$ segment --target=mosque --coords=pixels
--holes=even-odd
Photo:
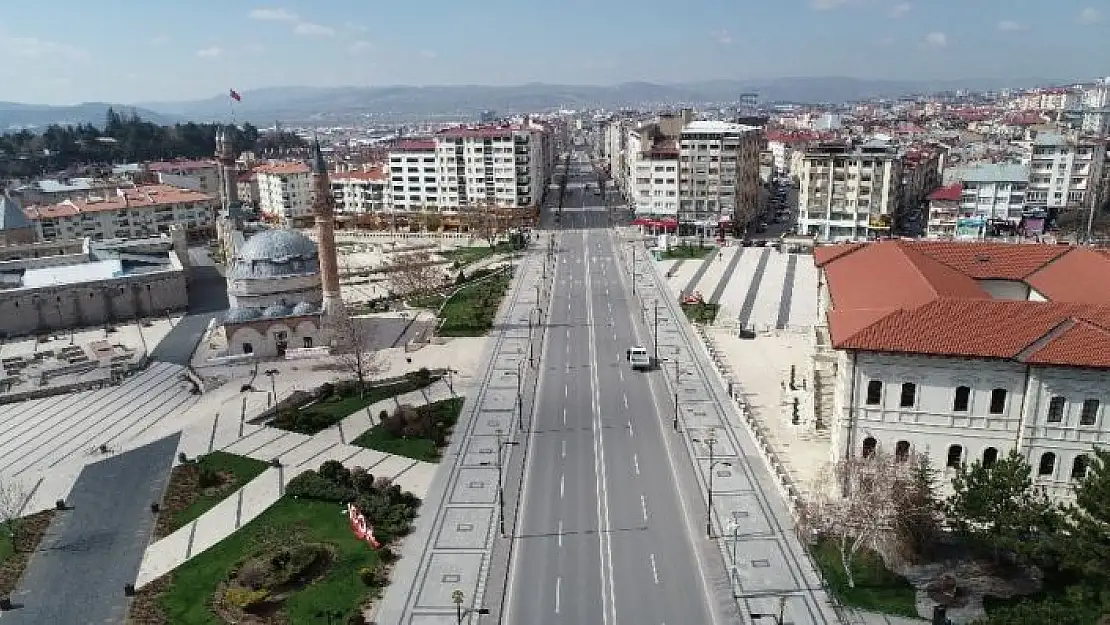
[[[226,134],[221,132],[216,136],[223,207],[218,224],[219,236],[227,262],[227,288],[229,308],[222,320],[222,329],[227,346],[226,356],[252,355],[259,358],[284,357],[291,350],[309,349],[328,346],[326,331],[329,320],[343,313],[343,305],[340,297],[334,236],[334,210],[327,168],[318,140],[314,145],[313,163],[314,209],[318,243],[292,229],[269,229],[247,236],[243,226],[243,212],[237,196],[235,157]]]

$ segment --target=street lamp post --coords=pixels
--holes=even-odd
[[[268,369],[263,373],[271,379],[272,394],[271,395],[273,403],[277,403],[276,396],[276,387],[275,376],[281,372],[276,369]]]
[[[491,612],[486,608],[463,608],[462,606],[465,600],[464,593],[460,590],[454,590],[452,593],[452,601],[456,606],[456,611],[457,625],[462,625],[464,617],[472,614],[487,615]]]
[[[498,474],[498,521],[500,534],[505,537],[504,510],[503,481],[503,449],[507,446],[514,446],[518,444],[516,441],[511,441],[503,439],[503,432],[499,427],[495,432],[497,440],[497,454],[495,463]],[[479,466],[489,466],[490,462],[481,462]]]
[[[674,399],[673,428],[676,433],[679,429],[679,394],[680,372],[680,364],[679,362],[680,348],[676,346],[673,360],[675,369],[674,374]]]
[[[659,360],[659,302],[657,298],[654,302],[654,358],[657,363]]]
[[[784,625],[784,614],[786,599],[785,597],[779,597],[779,610],[777,615],[772,613],[750,613],[750,618],[753,620],[760,620],[764,618],[769,618],[773,619],[776,625]]]
[[[524,431],[523,417],[522,384],[524,359],[522,355],[516,371],[506,371],[505,375],[515,376],[517,381],[517,399],[516,403],[517,407],[518,425],[518,429]]]
[[[709,450],[709,459],[707,483],[706,535],[712,538],[713,484],[714,472],[717,466],[731,466],[731,462],[719,460],[715,460],[715,447],[717,440],[714,429],[710,427],[707,436],[703,439],[692,439],[693,442],[700,442],[706,445]]]

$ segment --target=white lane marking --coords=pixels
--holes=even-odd
[[[638,461],[638,454],[633,453],[633,461],[634,471],[636,475],[640,475],[640,469]]]
[[[618,370],[620,379],[623,383],[624,378],[623,373],[623,369]]]
[[[565,489],[565,475],[560,475],[559,494],[561,500],[564,497]]]
[[[562,548],[563,536],[563,523],[561,520],[558,522],[557,535],[557,545]]]
[[[565,427],[566,423],[567,417],[566,409],[567,408],[563,407],[562,414],[562,423]],[[565,446],[565,442],[564,440],[564,444]]]
[[[595,454],[594,455],[597,492],[597,507],[599,526],[599,551],[601,570],[603,616],[602,625],[609,625],[617,622],[617,616],[613,578],[613,561],[611,541],[609,534],[610,525],[607,476],[604,442],[604,430],[602,426],[598,359],[596,348],[598,342],[593,315],[593,306],[587,306],[587,324],[589,333],[590,369],[593,394],[593,421]],[[587,262],[585,294],[592,294],[592,280]]]
[[[560,613],[560,609],[561,581],[561,577],[557,577],[555,587],[555,602],[554,611],[556,614]]]
[[[643,520],[647,522],[648,516],[645,496],[641,493],[640,498],[642,516]]]
[[[634,437],[634,432],[633,425],[631,419],[629,419],[628,424],[628,428],[630,437]]]
[[[649,555],[654,583],[659,585],[660,581],[659,578],[654,554],[649,554]]]
[[[566,398],[569,394],[569,387],[566,383],[564,386],[564,395]]]
[[[565,459],[566,455],[566,442],[564,439],[561,443],[561,458]]]
[[[628,401],[626,393],[622,395],[623,402],[624,408],[627,410],[629,408],[628,403]]]

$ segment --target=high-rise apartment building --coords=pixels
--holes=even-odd
[[[394,210],[402,212],[418,212],[430,209],[438,210],[439,188],[436,141],[430,138],[401,140],[391,147],[389,154],[389,167],[390,185],[388,191],[389,203]]]
[[[901,193],[901,157],[896,147],[884,142],[872,141],[859,145],[843,142],[818,144],[807,149],[802,158],[799,173],[799,210],[797,231],[799,235],[812,236],[825,241],[858,239],[889,234],[898,209]]]
[[[953,184],[938,191],[932,199],[927,230],[928,235],[934,237],[945,237],[952,236],[982,238],[991,224],[1007,224],[1013,227],[1019,226],[1025,214],[1025,197],[1028,186],[1029,168],[1025,165],[1010,163],[982,163],[956,169],[946,173],[945,178]],[[946,193],[956,190],[951,196]]]
[[[331,191],[335,202],[335,213],[342,215],[354,215],[379,213],[385,211],[388,201],[389,174],[381,168],[373,167],[361,170],[356,170],[334,173],[330,178]]]
[[[693,121],[683,125],[679,138],[679,194],[678,217],[680,223],[688,223],[704,227],[717,227],[720,222],[745,224],[758,214],[760,195],[759,161],[764,142],[763,131],[757,127],[718,121]]]
[[[1068,209],[1089,209],[1100,205],[1102,201],[1101,173],[1105,162],[1106,145],[1102,141],[1053,133],[1041,133],[1033,139],[1028,155],[1029,179],[1026,201],[1027,207],[1044,209],[1051,216]]]
[[[312,186],[311,169],[304,162],[274,162],[257,167],[254,172],[259,191],[259,210],[263,215],[284,225],[303,225],[309,221],[312,215]]]

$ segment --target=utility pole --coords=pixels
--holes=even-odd
[[[731,466],[730,462],[719,460],[715,460],[715,446],[718,441],[716,437],[714,428],[709,428],[707,436],[703,439],[691,439],[695,442],[700,442],[706,445],[709,450],[709,458],[707,482],[706,533],[707,537],[712,537],[713,486],[714,473],[717,466]]]
[[[676,346],[675,349],[675,355],[673,359],[675,368],[674,373],[674,411],[673,428],[676,433],[679,429],[679,395],[680,373],[679,357],[680,353],[680,348]]]
[[[657,298],[654,303],[654,358],[657,363],[659,360],[659,302]]]

